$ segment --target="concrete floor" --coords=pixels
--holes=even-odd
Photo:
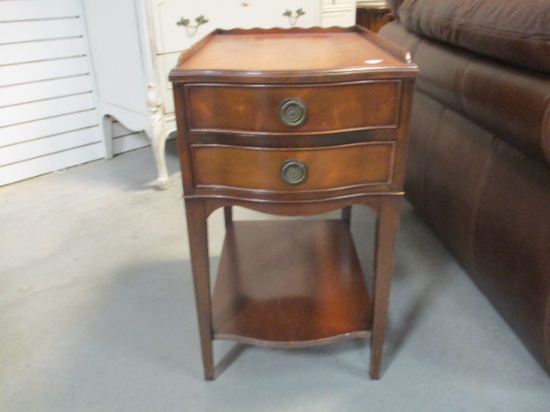
[[[167,191],[157,191],[145,183],[155,175],[150,149],[141,149],[118,157],[0,188],[0,412],[37,411],[73,412],[86,411],[375,411],[379,412],[498,411],[550,411],[550,380],[475,286],[407,204],[403,208],[391,302],[389,324],[382,380],[368,380],[369,342],[352,341],[316,348],[293,350],[244,348],[227,341],[214,343],[219,376],[215,382],[203,381],[178,166],[172,141],[167,151],[172,184]],[[359,207],[353,211],[353,230],[364,265],[369,273],[373,215]],[[221,212],[211,216],[210,235],[214,267],[223,236]],[[238,209],[236,218],[260,218],[253,213]]]

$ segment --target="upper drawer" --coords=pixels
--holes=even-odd
[[[401,88],[401,81],[397,80],[353,83],[300,86],[284,86],[191,84],[186,86],[190,131],[216,132],[293,133],[316,133],[378,128],[398,128]]]

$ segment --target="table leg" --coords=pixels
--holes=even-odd
[[[207,217],[204,202],[200,200],[186,200],[186,212],[194,285],[202,354],[205,380],[214,380],[213,346],[212,342],[213,338],[212,319],[209,260],[208,250]]]
[[[381,367],[385,333],[394,257],[396,236],[399,223],[399,208],[401,200],[401,196],[392,196],[382,199],[378,215],[376,227],[376,239],[374,267],[373,308],[373,320],[371,340],[371,348],[370,373],[371,379],[379,379]]]
[[[342,209],[342,219],[346,224],[349,227],[351,223],[351,214],[352,208],[351,206],[347,206]]]
[[[225,226],[227,227],[233,220],[232,210],[232,206],[227,206],[223,208],[224,210],[224,214]]]

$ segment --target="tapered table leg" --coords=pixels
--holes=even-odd
[[[341,212],[342,212],[342,220],[346,223],[348,227],[350,227],[351,221],[351,215],[352,207],[350,206],[346,206],[348,207],[343,208]]]
[[[213,338],[212,321],[211,313],[212,313],[211,301],[207,225],[207,217],[203,201],[199,200],[187,200],[186,201],[186,212],[194,285],[202,354],[205,380],[213,380],[215,375],[213,357],[213,346],[212,342]]]
[[[376,239],[374,269],[373,306],[373,320],[371,340],[371,348],[370,375],[372,379],[379,379],[380,375],[387,318],[388,307],[393,266],[396,236],[399,223],[399,208],[401,200],[401,196],[389,196],[381,200],[381,206],[378,215],[376,227]]]
[[[226,227],[233,221],[232,207],[231,206],[227,206],[223,208],[224,212],[224,219]]]

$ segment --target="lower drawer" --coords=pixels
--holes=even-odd
[[[391,184],[395,146],[394,142],[364,143],[336,146],[288,149],[276,148],[264,148],[217,145],[195,145],[191,146],[195,187],[200,188],[227,188],[260,191],[315,191],[337,189],[368,185]]]

